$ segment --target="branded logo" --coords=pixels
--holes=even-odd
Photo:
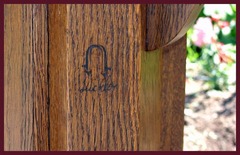
[[[81,66],[84,68],[84,73],[85,73],[83,82],[81,87],[80,90],[81,93],[86,92],[103,92],[112,91],[118,86],[112,80],[112,75],[113,71],[111,67],[108,67],[107,60],[107,53],[105,49],[102,45],[90,45],[86,51],[85,64]],[[94,54],[98,56],[97,58],[91,58],[95,55]],[[101,60],[100,62],[97,60]],[[95,53],[96,51],[97,53],[97,54]]]

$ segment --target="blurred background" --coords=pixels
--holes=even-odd
[[[187,151],[208,151],[235,151],[236,149],[236,4],[205,4],[200,14],[194,25],[187,33],[187,54],[186,77],[186,91],[185,108],[184,112],[185,116],[184,137],[184,150]]]

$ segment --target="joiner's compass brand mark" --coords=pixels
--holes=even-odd
[[[102,45],[90,45],[86,51],[85,64],[81,66],[84,68],[84,73],[85,73],[81,88],[80,87],[80,92],[103,92],[112,91],[118,86],[112,80],[112,68],[110,67],[108,67],[107,60],[107,53],[105,49]],[[100,53],[98,54],[102,56],[92,60],[91,58],[94,54],[93,53],[95,52],[99,52]],[[102,58],[102,64],[96,61],[100,59]],[[90,67],[90,63],[95,65],[91,65]]]

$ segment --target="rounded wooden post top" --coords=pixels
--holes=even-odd
[[[192,25],[197,18],[203,6],[203,4],[147,4],[144,9],[144,15],[146,11],[146,23],[145,46],[145,50],[148,51],[152,51],[157,49],[168,45],[176,41],[186,34],[187,31]]]

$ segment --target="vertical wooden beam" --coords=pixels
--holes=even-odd
[[[139,107],[138,100],[138,83],[140,76],[140,64],[140,36],[140,5],[66,5],[62,6],[50,5],[50,70],[51,124],[51,146],[56,145],[52,143],[63,143],[50,148],[61,150],[138,150]],[[66,12],[61,9],[66,7]],[[56,133],[59,138],[55,138]]]
[[[186,38],[184,37],[171,45],[151,52],[142,51],[141,73],[141,77],[140,108],[140,140],[139,139],[140,146],[139,150],[160,150],[164,151],[171,150],[177,151],[182,150],[183,144],[183,130],[184,116],[183,109],[184,111],[185,89],[185,74],[186,52]]]
[[[183,142],[184,112],[185,94],[185,90],[186,56],[186,35],[177,41],[172,44],[167,46],[163,48],[163,55],[162,59],[163,63],[162,78],[162,108],[161,108],[163,112],[161,116],[163,120],[163,125],[166,126],[161,128],[164,130],[165,128],[166,134],[163,132],[162,135],[161,141],[165,141],[164,136],[168,137],[169,140],[165,142],[162,146],[163,150],[169,150],[178,151],[183,149]]]
[[[49,61],[50,67],[49,72],[50,78],[49,82],[50,108],[50,134],[51,150],[68,150],[67,141],[68,127],[67,123],[68,115],[68,95],[69,91],[68,82],[68,54],[69,50],[67,48],[67,14],[66,5],[51,5],[50,3],[49,8]]]
[[[141,80],[140,87],[141,85],[140,94],[140,134],[139,132],[140,140],[139,142],[140,146],[139,150],[182,150],[183,144],[184,109],[185,91],[185,72],[186,50],[186,37],[184,36],[189,27],[191,26],[201,10],[202,5],[188,4],[175,4],[171,5],[167,4],[148,4],[146,5],[142,5],[142,47],[143,51],[141,55]]]
[[[48,54],[47,14],[46,5],[24,5],[8,4],[4,6],[4,150],[49,150],[48,135],[48,129],[49,125],[48,118],[48,80],[47,76]]]

